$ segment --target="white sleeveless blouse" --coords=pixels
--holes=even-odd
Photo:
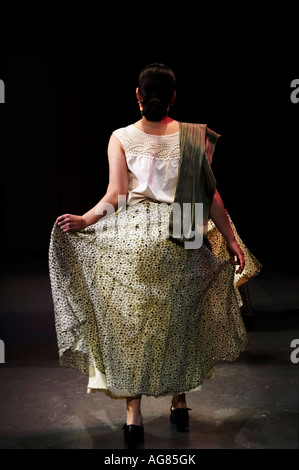
[[[148,200],[170,203],[174,201],[175,194],[178,178],[180,155],[179,132],[169,135],[153,135],[145,133],[137,128],[134,124],[114,131],[113,133],[119,140],[124,148],[129,174],[128,199],[126,204],[131,205],[141,201]]]

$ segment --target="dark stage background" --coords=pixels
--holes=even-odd
[[[116,450],[122,446],[119,408],[117,404],[106,404],[103,394],[86,394],[86,378],[75,375],[77,371],[60,370],[48,268],[48,249],[51,230],[57,217],[65,212],[82,214],[98,202],[105,193],[108,182],[107,144],[112,131],[141,119],[135,92],[140,68],[151,62],[165,62],[173,68],[177,77],[177,98],[170,115],[177,120],[204,123],[221,135],[214,157],[213,168],[219,191],[242,239],[264,266],[260,275],[249,284],[250,298],[254,300],[252,315],[243,315],[249,331],[249,346],[238,363],[220,370],[203,394],[187,400],[192,410],[192,433],[184,440],[164,423],[166,401],[145,402],[146,433],[145,450],[165,445],[167,449],[211,449],[298,448],[298,367],[290,359],[293,338],[299,337],[297,215],[299,104],[291,103],[291,82],[298,77],[298,19],[293,8],[284,3],[243,3],[161,2],[73,2],[46,0],[0,2],[0,80],[4,80],[6,101],[0,108],[0,448],[91,448]],[[5,343],[5,365],[1,355]]]
[[[297,250],[293,242],[297,213],[296,209],[298,120],[299,106],[291,102],[291,81],[298,76],[295,60],[295,47],[289,22],[286,30],[281,16],[279,30],[272,10],[257,15],[254,10],[240,12],[227,9],[215,12],[208,5],[192,12],[192,7],[160,11],[159,4],[152,3],[142,10],[115,5],[93,9],[85,2],[79,5],[48,1],[3,6],[1,22],[0,78],[5,82],[6,102],[0,106],[1,120],[1,229],[2,265],[8,270],[17,264],[27,268],[38,266],[47,271],[47,254],[51,228],[57,216],[66,212],[80,214],[88,210],[104,195],[108,181],[107,146],[111,131],[140,119],[135,93],[139,70],[149,62],[165,62],[173,68],[177,77],[177,99],[170,116],[178,120],[204,123],[222,135],[215,153],[213,168],[225,204],[243,240],[266,267],[296,271]]]

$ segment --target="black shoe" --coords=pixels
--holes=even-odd
[[[130,425],[124,424],[123,428],[124,432],[124,438],[128,448],[131,449],[136,449],[138,444],[139,444],[143,441],[144,435],[144,430],[143,425],[139,426],[140,425]]]
[[[188,411],[192,409],[188,408],[177,408],[173,410],[172,411],[172,406],[170,409],[170,422],[174,424],[176,424],[176,428],[178,432],[188,432],[189,430],[189,415]]]

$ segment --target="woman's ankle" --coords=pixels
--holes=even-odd
[[[179,408],[187,408],[187,406],[185,394],[181,394],[179,395],[174,395],[171,402],[172,408],[173,410]]]
[[[137,425],[141,426],[143,424],[143,420],[141,412],[141,396],[137,396],[135,397],[127,397],[127,420],[126,424],[129,425]]]
[[[143,424],[143,418],[141,414],[138,415],[134,414],[130,414],[128,411],[127,414],[127,419],[126,424],[129,425],[135,425],[142,426]]]

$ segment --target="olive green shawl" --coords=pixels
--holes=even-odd
[[[187,241],[193,241],[196,232],[200,231],[204,238],[206,235],[209,213],[215,189],[216,183],[210,164],[219,135],[207,128],[206,124],[193,124],[180,122],[180,165],[178,181],[175,196],[174,202],[169,224],[169,237],[177,243],[183,244]],[[202,226],[198,228],[195,203],[202,203]],[[192,216],[186,219],[186,203],[189,203],[189,214]],[[180,235],[178,237],[177,228],[180,227]]]

